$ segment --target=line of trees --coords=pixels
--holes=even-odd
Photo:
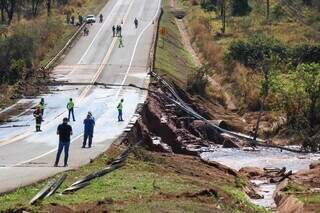
[[[51,12],[52,7],[54,3],[58,6],[68,4],[70,0],[0,0],[0,9],[1,23],[4,24],[10,24],[16,14],[19,18],[22,14],[23,15],[27,17],[36,17],[41,9],[46,9],[47,15],[49,16]]]

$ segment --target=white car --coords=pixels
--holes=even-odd
[[[95,23],[96,21],[96,19],[94,15],[89,15],[85,17],[85,22],[88,23]]]

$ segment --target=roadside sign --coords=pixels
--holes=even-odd
[[[165,36],[167,32],[167,29],[165,27],[161,27],[160,30],[160,32],[161,36]]]

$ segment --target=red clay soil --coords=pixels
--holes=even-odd
[[[312,164],[314,165],[310,167],[312,168],[306,171],[303,171],[296,173],[292,176],[291,175],[291,180],[298,183],[308,187],[309,188],[319,188],[320,186],[320,162],[316,163],[318,164]]]
[[[278,209],[280,213],[285,213],[289,211],[294,213],[307,212],[320,212],[320,203],[314,202],[306,202],[303,203],[296,198],[296,196],[301,196],[307,201],[308,201],[309,197],[313,196],[320,193],[319,191],[320,183],[320,162],[316,162],[310,166],[310,170],[304,171],[299,172],[292,175],[288,181],[285,181],[278,186],[281,190],[289,183],[298,184],[304,186],[304,191],[290,194],[289,195],[284,192],[278,191],[275,200],[279,203]]]

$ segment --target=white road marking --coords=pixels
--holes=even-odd
[[[157,0],[159,1],[157,10],[155,15],[150,22],[141,32],[136,41],[133,53],[131,58],[130,63],[121,85],[122,85],[119,89],[116,96],[117,97],[119,96],[120,92],[123,88],[123,86],[125,82],[130,71],[131,67],[135,54],[138,44],[141,38],[144,33],[154,22],[154,20],[157,16],[158,15],[161,4],[161,0]],[[45,153],[31,159],[20,162],[13,165],[10,167],[18,166],[41,158],[47,155],[52,153],[58,149],[56,148]],[[72,139],[71,143],[72,143],[81,137],[84,134],[81,134],[76,137],[77,138]],[[110,49],[109,47],[110,52],[109,56],[111,53],[110,47]],[[107,56],[109,52],[107,53],[106,57]],[[116,40],[115,38],[113,41]]]
[[[29,132],[24,132],[12,138],[11,139],[1,143],[0,146],[1,147],[12,143],[27,137],[31,135],[31,133]],[[86,55],[91,47],[104,26],[107,22],[106,20],[103,25],[102,25],[89,46],[79,61],[78,64],[80,64],[83,59]],[[79,98],[80,98],[80,101],[86,96],[92,86],[90,85],[84,89],[85,93],[82,92]],[[65,110],[53,119],[48,123],[42,126],[44,127],[52,123],[52,121],[53,121],[61,117],[67,110]],[[117,1],[117,2],[116,6],[115,4],[109,15],[107,18],[108,20],[114,11],[116,7],[117,8],[121,1]],[[130,10],[134,1],[135,0],[131,0],[131,2],[129,6],[125,15],[126,17]],[[116,40],[116,36],[113,40],[112,42],[116,42],[114,40]],[[91,83],[95,81],[93,77]],[[100,74],[103,69],[102,68],[99,74]],[[101,64],[100,67],[103,65],[104,63]],[[70,72],[72,73],[75,69],[74,67],[74,70]],[[96,76],[97,73],[96,72],[94,76]],[[111,50],[110,53],[111,55]],[[21,113],[22,114],[25,112]]]
[[[131,59],[127,70],[124,78],[121,84],[121,86],[116,96],[117,99],[119,95],[128,76],[129,72],[130,72],[134,57],[135,57],[135,53],[138,45],[143,34],[154,22],[159,12],[161,4],[161,0],[159,0],[158,7],[155,15],[149,23],[142,31],[139,36],[135,44]]]

